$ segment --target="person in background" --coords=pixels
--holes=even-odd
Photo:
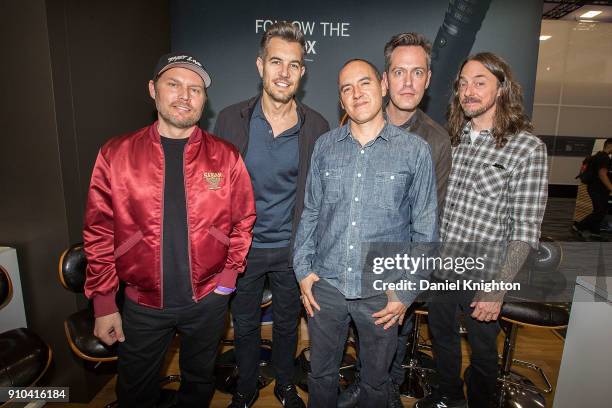
[[[609,178],[609,174],[611,161],[610,156],[612,153],[612,138],[608,138],[604,143],[603,150],[594,155],[590,160],[588,171],[592,174],[591,179],[587,186],[587,191],[592,202],[593,211],[579,222],[574,222],[572,226],[573,232],[583,239],[590,239],[598,241],[607,240],[601,236],[601,225],[605,218],[608,212],[608,201],[609,195],[612,190],[612,184]],[[591,232],[587,238],[585,231]]]

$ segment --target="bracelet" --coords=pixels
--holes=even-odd
[[[221,286],[217,286],[216,289],[218,291],[225,294],[230,294],[234,292],[235,290],[235,288],[229,288]]]

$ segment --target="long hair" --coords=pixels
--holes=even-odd
[[[495,139],[497,148],[503,147],[507,141],[506,136],[524,131],[532,131],[533,127],[523,108],[523,102],[521,86],[514,79],[509,66],[501,57],[489,52],[482,52],[468,57],[463,63],[454,82],[453,93],[447,114],[449,131],[451,138],[451,143],[454,147],[459,144],[462,132],[469,119],[465,115],[460,104],[459,81],[461,73],[466,63],[470,61],[476,61],[481,63],[497,78],[500,91],[496,101],[496,109],[493,122],[492,135]]]

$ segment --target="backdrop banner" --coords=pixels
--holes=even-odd
[[[542,9],[542,1],[524,0],[509,1],[501,0],[379,0],[375,2],[361,2],[353,0],[267,1],[214,2],[202,0],[171,1],[172,50],[192,52],[201,59],[212,78],[206,117],[201,125],[209,130],[213,128],[216,115],[224,107],[255,95],[260,91],[260,81],[255,64],[260,38],[266,27],[274,21],[283,20],[299,25],[306,37],[306,74],[302,82],[298,98],[324,115],[332,127],[336,126],[342,113],[338,103],[337,78],[338,70],[345,61],[352,58],[367,58],[382,70],[384,66],[383,47],[393,34],[412,30],[422,33],[433,42],[432,83],[421,107],[439,122],[443,123],[453,80],[460,64],[468,54],[483,51],[492,51],[508,61],[524,91],[526,111],[531,114],[533,101]]]

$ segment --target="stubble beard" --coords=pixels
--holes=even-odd
[[[194,115],[186,118],[180,119],[172,115],[156,103],[159,116],[162,118],[173,126],[180,129],[187,129],[197,124],[200,119],[202,114],[203,108],[198,112],[194,112]]]

